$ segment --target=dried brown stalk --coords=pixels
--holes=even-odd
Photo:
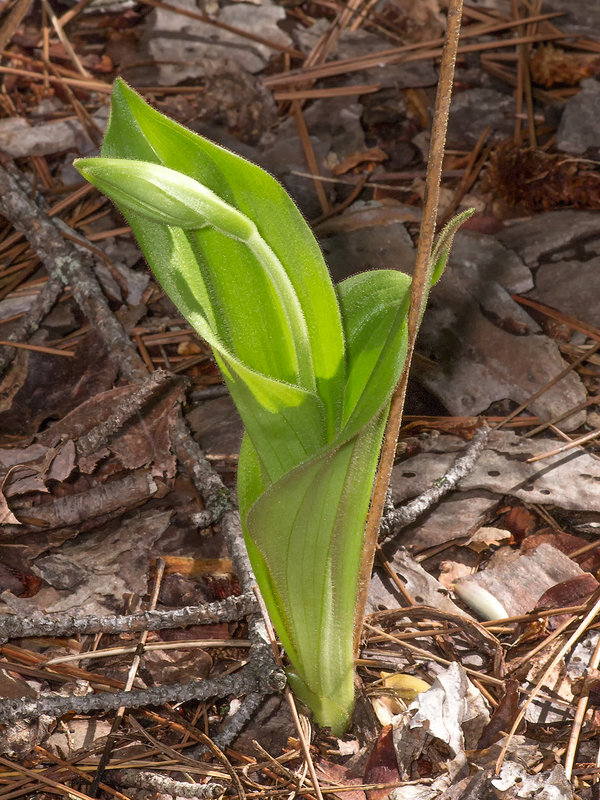
[[[390,412],[367,521],[360,577],[360,587],[355,620],[355,650],[358,651],[368,592],[382,516],[393,465],[413,352],[430,282],[430,262],[434,239],[438,209],[440,185],[455,63],[461,22],[462,0],[451,0],[448,9],[448,25],[440,69],[440,75],[435,106],[427,173],[423,214],[412,282],[407,326],[408,330],[407,356],[402,374],[391,401]]]

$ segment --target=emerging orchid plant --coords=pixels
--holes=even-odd
[[[364,527],[390,399],[406,355],[406,322],[411,278],[396,270],[376,270],[356,275],[334,286],[311,230],[281,185],[263,170],[168,119],[150,107],[120,79],[114,86],[110,119],[100,158],[81,159],[75,163],[81,174],[114,201],[131,226],[158,281],[187,320],[210,345],[245,426],[239,462],[238,495],[245,540],[256,578],[275,628],[289,659],[288,678],[294,692],[312,711],[317,721],[339,733],[345,728],[353,708],[353,630]],[[431,283],[441,275],[461,215],[441,234],[431,258]]]

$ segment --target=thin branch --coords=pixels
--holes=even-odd
[[[258,606],[254,594],[250,592],[237,597],[232,596],[224,600],[200,606],[190,606],[169,611],[144,611],[129,615],[103,616],[92,615],[79,617],[65,613],[58,613],[32,618],[10,617],[6,616],[0,617],[0,645],[11,639],[18,639],[32,637],[58,637],[100,633],[108,634],[180,628],[188,626],[240,620],[245,616],[257,612]]]
[[[595,601],[591,609],[576,629],[555,654],[519,711],[505,740],[500,754],[496,762],[495,773],[499,774],[507,752],[515,733],[524,717],[529,706],[563,658],[597,616],[600,611],[600,594],[597,590],[592,597]]]
[[[93,272],[89,255],[82,252],[63,237],[55,220],[50,218],[28,195],[21,186],[22,176],[12,173],[0,164],[0,211],[16,228],[24,234],[46,268],[51,279],[59,279],[66,285],[70,285],[76,302],[91,322],[95,325],[112,352],[118,355],[118,364],[123,375],[133,380],[142,381],[148,374],[124,329],[112,312]]]
[[[259,671],[251,665],[235,675],[226,675],[204,680],[178,683],[138,690],[109,692],[99,692],[83,696],[49,696],[34,700],[27,698],[5,700],[0,707],[0,724],[10,723],[23,718],[35,719],[45,714],[57,718],[69,713],[84,714],[99,710],[106,712],[115,711],[122,706],[126,708],[136,708],[186,702],[191,700],[204,701],[220,697],[244,695],[248,693],[270,693],[281,690],[285,684],[285,678],[279,669]]]
[[[403,528],[411,524],[457,486],[460,481],[472,471],[477,460],[486,446],[490,433],[490,429],[485,423],[475,434],[465,451],[454,462],[445,474],[435,481],[430,488],[400,508],[386,509],[382,518],[380,531],[385,540],[391,538]]]
[[[36,297],[28,310],[15,325],[7,337],[7,341],[21,342],[33,334],[57,302],[63,289],[63,282],[55,275],[49,278]],[[16,350],[5,345],[0,350],[0,376],[16,356]]]
[[[427,172],[423,213],[410,296],[410,304],[407,323],[408,331],[407,356],[400,379],[392,397],[388,422],[367,521],[360,576],[360,588],[355,621],[355,650],[358,650],[367,601],[367,597],[383,510],[391,475],[401,421],[411,362],[419,326],[428,292],[430,280],[430,264],[435,232],[438,209],[440,185],[456,55],[459,40],[462,9],[462,0],[451,0],[448,9],[448,24],[440,68],[440,75],[436,97]]]
[[[226,791],[225,787],[216,783],[201,784],[178,781],[161,774],[131,769],[110,772],[110,782],[116,784],[130,788],[144,789],[159,794],[166,794],[174,797],[193,798],[218,798],[223,796]]]
[[[150,400],[160,393],[169,382],[177,380],[174,376],[163,370],[157,370],[136,387],[133,393],[127,395],[117,402],[110,416],[105,420],[94,427],[76,441],[76,448],[79,456],[86,456],[91,454],[101,447],[116,433],[122,428],[125,423],[146,405]]]
[[[53,220],[28,196],[23,176],[0,167],[0,211],[24,234],[45,265],[51,277],[70,285],[77,303],[112,351],[119,354],[119,365],[123,376],[134,382],[142,382],[149,376],[146,368],[125,330],[110,309],[92,269],[89,253],[82,253],[61,235],[61,229],[68,229],[60,220]],[[57,716],[69,710],[102,708],[108,710],[124,705],[129,707],[195,698],[200,699],[228,694],[261,696],[282,689],[286,679],[275,663],[262,618],[255,613],[249,620],[249,636],[252,643],[249,667],[233,679],[218,679],[196,684],[137,691],[119,699],[113,694],[103,698],[100,694],[84,698],[64,698],[41,700],[33,704],[29,701],[16,701],[16,709],[6,708],[1,712],[18,716],[37,716],[43,712]],[[198,489],[207,509],[201,521],[205,526],[218,520],[243,592],[250,592],[255,580],[245,548],[239,515],[231,506],[229,492],[206,459],[180,416],[171,430],[174,451]],[[145,619],[142,628],[153,629],[149,619]],[[256,610],[252,601],[247,613]],[[237,728],[232,723],[227,730],[233,731]],[[257,701],[254,697],[248,708]]]
[[[170,434],[174,450],[179,461],[201,495],[205,509],[195,516],[194,521],[199,529],[208,527],[212,524],[219,522],[227,528],[229,523],[222,520],[224,513],[232,510],[230,492],[205,456],[203,451],[192,436],[185,420],[180,413],[170,430]],[[238,564],[234,559],[234,566],[237,572],[239,566],[244,571],[249,564],[247,557],[242,568],[238,557]],[[239,523],[235,526],[237,533],[243,543],[243,537]],[[245,590],[251,592],[254,579],[250,579]],[[237,574],[241,584],[241,575]]]
[[[591,688],[589,683],[585,683],[577,703],[573,724],[565,756],[565,762],[564,767],[567,780],[571,780],[574,763],[580,735],[582,730],[588,705]],[[597,640],[588,668],[589,671],[597,670],[600,665],[600,636]]]
[[[112,754],[125,712],[125,707],[120,707],[113,718],[111,729],[108,735],[91,784],[88,791],[90,797],[96,797],[108,763]],[[129,669],[125,686],[125,691],[131,691],[138,672],[149,631],[145,629],[141,634]],[[155,611],[160,589],[165,572],[165,561],[160,557],[156,564],[154,584],[148,610]]]

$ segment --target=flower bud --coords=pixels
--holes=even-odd
[[[136,212],[159,223],[175,226],[188,230],[192,230],[210,226],[233,238],[246,241],[256,232],[255,224],[242,213],[224,201],[215,193],[192,178],[164,166],[136,160],[104,158],[77,159],[74,164],[83,176],[118,205]]]

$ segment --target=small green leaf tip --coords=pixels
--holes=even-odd
[[[256,232],[255,225],[243,214],[226,203],[219,196],[202,184],[184,174],[163,166],[141,161],[107,158],[88,158],[75,160],[74,165],[85,178],[116,203],[159,223],[180,227],[185,230],[198,230],[208,225],[235,239],[247,242]]]

